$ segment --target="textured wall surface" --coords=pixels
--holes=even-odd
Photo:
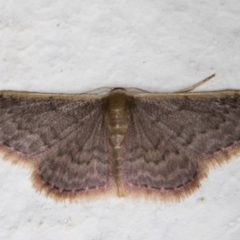
[[[105,86],[136,87],[151,91],[172,92],[191,85],[214,73],[218,76],[197,90],[240,89],[240,40],[240,3],[236,0],[229,2],[217,0],[211,1],[148,1],[144,0],[122,1],[115,3],[111,1],[69,1],[15,0],[7,1],[0,0],[0,90],[77,93]],[[30,171],[10,164],[0,158],[0,239],[28,240],[33,239],[74,239],[89,240],[128,239],[132,240],[147,239],[156,240],[189,239],[204,239],[237,240],[240,234],[240,157],[236,157],[229,163],[212,170],[207,179],[203,181],[201,189],[185,200],[179,203],[167,203],[138,200],[111,198],[82,203],[57,203],[34,191],[29,180]]]

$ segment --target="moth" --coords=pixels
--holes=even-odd
[[[179,200],[187,196],[200,187],[200,181],[206,177],[210,166],[221,164],[240,152],[240,91],[232,90],[209,92],[189,92],[197,86],[192,87],[175,93],[152,93],[140,91],[134,94],[123,88],[113,88],[106,95],[83,94],[51,94],[24,92],[6,91],[0,91],[0,151],[4,159],[29,166],[32,172],[31,178],[34,186],[37,190],[57,200],[74,199],[80,199],[114,194],[120,197],[132,196],[166,200]]]

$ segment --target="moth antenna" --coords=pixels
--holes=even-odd
[[[149,91],[138,88],[132,87],[128,88],[126,88],[128,91],[132,93],[132,92],[135,93],[135,92],[138,93],[151,93]]]
[[[199,82],[198,83],[191,86],[175,92],[176,93],[184,93],[189,92],[202,85],[210,80],[214,77],[216,76],[216,74],[212,74],[212,75]]]
[[[108,92],[107,93],[113,90],[115,88],[111,87],[102,87],[92,90],[82,93],[82,94],[86,95],[84,94],[97,95],[101,95],[106,93],[104,91]]]

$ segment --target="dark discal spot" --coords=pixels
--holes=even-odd
[[[8,112],[6,113],[11,114],[15,112],[15,111],[11,109],[10,109],[6,111]]]
[[[168,157],[170,153],[169,150],[166,150],[164,153],[162,158],[164,161],[167,160],[167,156]]]
[[[222,122],[225,123],[227,122],[226,118],[222,118]]]
[[[228,109],[224,109],[224,114],[229,114],[230,113]],[[226,120],[224,122],[227,120],[223,119],[224,120]]]
[[[215,130],[219,130],[220,129],[219,125],[216,125],[212,128]]]
[[[176,137],[180,137],[182,134],[182,129],[180,129],[176,131]]]
[[[175,154],[178,155],[179,155],[179,153],[178,149],[175,148],[174,151]]]
[[[182,146],[187,146],[191,144],[192,142],[192,140],[191,139],[187,139],[183,144],[182,142]]]

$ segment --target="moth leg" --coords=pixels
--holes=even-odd
[[[175,92],[176,93],[184,93],[189,92],[202,85],[210,80],[214,77],[215,77],[215,74],[212,74],[212,75],[199,82],[198,83],[191,86]]]

